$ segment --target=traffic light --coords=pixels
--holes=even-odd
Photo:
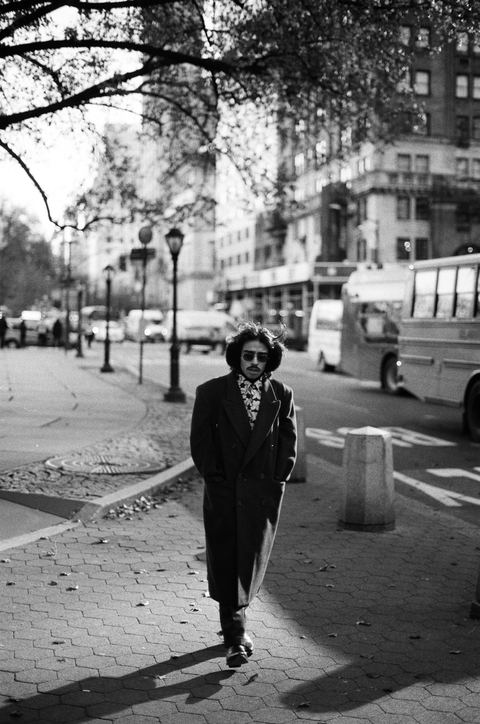
[[[124,271],[126,271],[127,265],[127,256],[125,255],[121,255],[119,258],[119,270]]]

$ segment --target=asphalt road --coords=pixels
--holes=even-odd
[[[480,445],[472,442],[462,431],[460,410],[425,404],[408,395],[391,396],[383,392],[377,383],[364,383],[342,374],[317,371],[306,353],[289,351],[277,375],[294,389],[296,404],[303,408],[307,437],[307,452],[341,467],[345,437],[349,430],[369,426],[388,429],[392,434],[393,452],[396,486],[403,493],[420,499],[427,504],[480,526]],[[180,384],[186,393],[194,395],[196,386],[207,379],[224,374],[228,369],[222,355],[193,351],[180,356]],[[162,344],[146,344],[143,349],[142,376],[168,384],[170,371],[169,346]],[[139,344],[127,343],[112,346],[111,357],[112,363],[125,364],[137,375],[140,370]]]

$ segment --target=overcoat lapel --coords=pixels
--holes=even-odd
[[[251,435],[251,431],[249,419],[237,381],[234,373],[230,373],[227,377],[226,398],[222,400],[222,405],[232,425],[245,448],[247,449]]]
[[[253,428],[243,462],[243,468],[252,459],[262,444],[265,438],[269,432],[275,420],[279,413],[281,402],[277,398],[271,382],[267,379],[265,383],[258,414]]]

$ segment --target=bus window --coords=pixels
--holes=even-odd
[[[476,267],[459,267],[456,285],[456,300],[455,317],[460,318],[471,318],[473,315],[473,310],[475,298]]]
[[[431,318],[434,316],[435,304],[435,297],[437,270],[418,270],[415,275],[413,318]]]
[[[437,295],[436,318],[449,318],[453,316],[453,309],[456,274],[456,268],[440,268],[438,276]]]

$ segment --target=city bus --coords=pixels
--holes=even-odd
[[[402,305],[405,294],[408,267],[394,264],[378,268],[362,268],[352,273],[342,288],[343,313],[340,346],[340,370],[360,380],[379,381],[383,389],[390,394],[397,394],[400,390],[397,372],[398,351],[397,347]]]
[[[469,432],[474,441],[480,441],[480,253],[418,262],[413,264],[408,282],[399,338],[399,378],[404,388],[421,400],[456,407],[462,411],[464,432]]]

